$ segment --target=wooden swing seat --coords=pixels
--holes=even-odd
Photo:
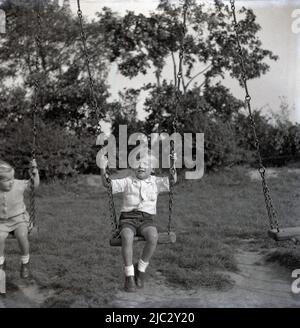
[[[175,232],[162,232],[158,234],[158,244],[166,244],[175,243],[176,241],[176,236]],[[122,245],[121,238],[119,235],[118,237],[114,237],[110,239],[110,246],[116,246],[118,247]],[[144,237],[138,236],[137,235],[134,239],[134,243],[135,242],[145,241]]]
[[[272,229],[268,231],[268,233],[269,237],[270,237],[276,241],[282,241],[295,239],[300,240],[300,227],[289,227],[285,228],[280,228],[279,231],[276,229]]]

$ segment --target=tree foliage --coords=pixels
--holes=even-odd
[[[71,12],[49,0],[42,1],[38,8],[37,1],[31,0],[26,2],[15,0],[7,0],[1,5],[8,17],[7,32],[0,45],[0,72],[2,79],[2,85],[17,84],[26,91],[26,99],[32,103],[34,82],[38,81],[40,86],[39,103],[39,116],[45,121],[56,121],[56,124],[79,132],[88,127],[92,127],[98,123],[93,120],[95,113],[90,105],[88,79],[82,47],[78,22],[75,16]],[[106,55],[104,51],[98,51],[87,39],[91,68],[96,82],[95,89],[100,109],[105,115],[106,109],[106,100],[109,96],[108,87],[105,82],[107,74]],[[85,27],[87,35],[94,33],[95,24],[86,23]],[[19,117],[23,110],[21,105],[9,114]],[[41,27],[38,23],[38,11],[41,18]],[[10,109],[9,104],[5,104],[6,110]],[[41,42],[36,42],[38,37]]]
[[[108,8],[104,8],[102,13],[98,15],[100,24],[103,30],[106,48],[110,49],[110,60],[117,62],[121,73],[131,78],[140,73],[145,74],[155,67],[155,76],[161,79],[162,71],[170,59],[173,63],[174,84],[176,84],[176,74],[178,70],[176,63],[176,57],[183,41],[185,52],[184,62],[185,68],[186,90],[195,79],[204,74],[206,84],[216,77],[224,77],[226,71],[234,78],[240,78],[240,66],[237,59],[235,34],[232,24],[232,19],[229,6],[219,1],[215,1],[214,9],[194,1],[189,1],[190,4],[188,14],[187,33],[182,41],[182,6],[177,7],[169,1],[160,1],[157,11],[151,13],[149,17],[142,14],[136,14],[130,11],[123,17],[119,16]],[[256,78],[267,72],[269,65],[265,63],[266,59],[276,60],[278,58],[270,51],[262,48],[262,44],[258,37],[257,33],[261,28],[255,20],[255,15],[252,10],[243,7],[239,12],[240,18],[240,27],[242,31],[241,41],[247,61],[246,69],[248,78]],[[198,68],[204,64],[204,71]]]

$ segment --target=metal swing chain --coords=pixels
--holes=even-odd
[[[38,54],[42,48],[41,36],[42,24],[41,14],[40,1],[38,0],[37,9],[36,16],[37,14],[37,32],[35,35],[35,42],[37,51],[36,70],[37,70],[36,75],[34,82],[34,102],[32,114],[32,143],[31,156],[32,160],[36,160],[36,152],[37,130],[37,121],[38,105],[40,93],[40,78],[38,68]],[[30,231],[36,224],[36,212],[35,193],[34,178],[31,174],[30,181],[30,196],[29,215],[30,213],[29,227]]]
[[[87,39],[86,34],[84,30],[83,15],[80,4],[80,0],[77,0],[77,2],[78,8],[77,13],[79,20],[81,39],[83,47],[83,52],[84,56],[89,79],[90,97],[91,104],[94,111],[98,120],[97,133],[101,133],[100,119],[102,118],[99,114],[100,112],[97,99],[95,92],[95,85],[93,77],[92,77],[90,60],[87,47]]]
[[[185,0],[183,6],[183,18],[181,40],[180,44],[179,57],[179,69],[177,75],[177,87],[175,93],[176,100],[175,107],[175,114],[172,123],[173,133],[177,133],[178,127],[178,109],[181,105],[181,85],[183,81],[183,66],[184,52],[185,50],[184,45],[184,41],[187,30],[186,21],[187,23],[187,13],[189,6],[189,0]],[[170,233],[172,228],[172,219],[174,199],[174,174],[176,173],[175,162],[172,158],[175,154],[175,149],[174,140],[171,140],[170,147],[171,160],[170,171],[170,175],[169,173],[170,178],[169,205],[168,229],[168,233]]]
[[[245,58],[244,58],[240,40],[240,27],[237,20],[235,4],[235,0],[230,0],[231,8],[233,17],[234,29],[235,30],[238,55],[240,62],[242,70],[242,74],[241,75],[244,89],[246,94],[245,97],[245,106],[248,110],[249,114],[249,118],[252,130],[254,137],[259,167],[258,171],[259,171],[261,177],[262,183],[263,192],[267,211],[271,229],[276,229],[279,233],[279,224],[278,220],[277,213],[273,205],[273,202],[270,194],[270,190],[267,184],[266,177],[265,178],[266,169],[263,164],[261,153],[260,149],[261,149],[260,143],[257,135],[255,121],[252,113],[251,104],[251,95],[250,97],[247,81],[245,65]]]
[[[110,216],[111,228],[113,235],[117,235],[118,233],[118,224],[116,214],[115,206],[113,197],[112,186],[111,181],[110,174],[107,173],[106,176],[107,185],[106,189],[109,199]]]
[[[32,135],[33,137],[32,144],[31,157],[33,161],[36,157],[36,142],[37,136],[36,119],[38,108],[39,82],[35,80],[34,85],[34,105],[32,115],[32,121],[33,125],[32,130]],[[29,227],[30,229],[36,225],[36,214],[35,193],[34,178],[31,173],[30,180],[30,206],[29,210],[30,218],[30,222]]]
[[[89,78],[90,98],[92,107],[97,117],[98,122],[97,131],[97,135],[101,133],[100,118],[104,118],[99,115],[100,111],[98,105],[97,99],[95,93],[95,85],[94,80],[92,76],[89,56],[87,46],[87,39],[83,24],[83,15],[80,4],[80,0],[77,0],[77,6],[78,8],[77,13],[79,20],[81,39],[83,47],[83,52],[85,59],[86,66]],[[117,221],[115,207],[112,190],[111,180],[108,172],[106,178],[107,182],[107,186],[106,190],[108,195],[109,201],[110,219],[113,233],[115,233],[117,229]]]

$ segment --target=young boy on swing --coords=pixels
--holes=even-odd
[[[155,251],[158,239],[158,234],[156,225],[153,218],[156,214],[156,209],[157,197],[159,193],[169,191],[169,177],[157,177],[151,174],[153,170],[156,159],[148,153],[150,152],[145,150],[141,155],[136,168],[133,169],[134,174],[122,179],[112,179],[111,182],[113,194],[119,193],[123,193],[123,203],[119,220],[119,226],[122,243],[122,255],[124,264],[125,278],[125,291],[130,292],[134,292],[136,287],[143,288],[146,270],[150,260]],[[141,257],[136,265],[133,267],[133,243],[135,235],[144,237],[146,242]],[[106,171],[108,160],[104,155],[100,160],[101,173],[103,184],[107,187]],[[173,177],[175,183],[177,180],[176,170]],[[176,154],[171,159],[176,160]]]
[[[28,229],[30,224],[29,217],[24,201],[24,192],[30,189],[30,180],[18,180],[14,178],[14,170],[12,166],[6,162],[0,160],[0,270],[3,270],[5,266],[5,261],[4,252],[6,239],[9,233],[13,233],[17,240],[21,251],[21,266],[20,273],[21,277],[25,279],[29,277],[29,261],[30,257],[29,252]],[[29,173],[35,188],[39,186],[39,175],[36,160],[31,160]]]

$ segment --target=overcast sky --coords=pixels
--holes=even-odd
[[[261,27],[260,37],[263,43],[263,47],[273,51],[280,59],[276,62],[270,62],[271,68],[269,72],[260,79],[250,81],[249,85],[252,96],[254,108],[259,108],[264,107],[264,111],[269,112],[271,107],[275,112],[279,110],[280,97],[287,97],[289,104],[295,105],[295,109],[290,113],[290,119],[300,122],[300,0],[293,0],[259,1],[249,0],[247,1],[236,1],[238,7],[242,5],[252,8],[257,16],[257,20]],[[81,0],[82,12],[89,17],[94,17],[95,13],[105,6],[123,14],[128,10],[134,10],[136,13],[141,12],[145,14],[155,10],[159,0]],[[144,76],[142,75],[130,80],[123,77],[119,74],[116,68],[112,68],[108,82],[112,86],[110,90],[114,99],[118,96],[118,91],[126,87],[136,87],[153,80],[153,75]],[[243,99],[243,92],[236,82],[226,78],[225,84],[230,87],[234,95]],[[76,11],[76,4],[77,0],[70,0],[72,10]],[[294,26],[299,27],[297,33],[293,32],[292,27],[294,21]],[[143,97],[142,97],[139,104],[139,108],[142,109]],[[142,118],[144,114],[141,109],[138,114]],[[208,6],[211,1],[206,0]],[[173,1],[178,4],[178,0]]]

